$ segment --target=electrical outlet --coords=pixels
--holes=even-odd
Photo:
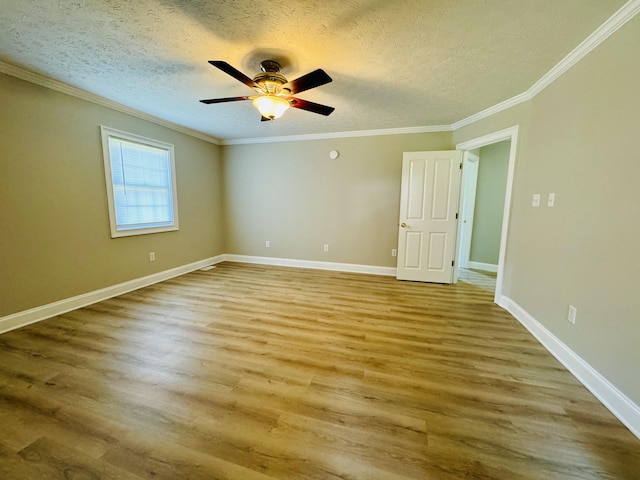
[[[270,248],[270,242],[268,239],[265,243],[265,247],[268,248]]]
[[[149,252],[149,261],[152,262],[156,260],[155,252]]]
[[[555,193],[549,193],[547,206],[550,207],[554,207],[555,201]]]
[[[324,244],[324,252],[328,252],[329,250],[329,246],[328,244]]]
[[[576,321],[577,309],[574,305],[569,305],[568,310],[567,319],[570,323],[575,324]]]
[[[391,254],[392,257],[397,257],[397,249],[392,249]]]

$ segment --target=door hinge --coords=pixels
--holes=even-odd
[[[453,267],[455,263],[455,262],[453,259],[451,266]]]
[[[460,171],[462,169],[463,165],[461,162],[459,165]]]
[[[455,218],[457,221],[458,217],[458,213],[456,213]]]

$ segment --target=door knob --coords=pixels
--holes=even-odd
[[[404,223],[401,223],[401,227],[406,228],[407,227],[406,223],[402,222]]]

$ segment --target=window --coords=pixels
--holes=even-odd
[[[178,230],[177,200],[175,182],[174,149],[172,145],[126,133],[102,126],[101,130],[111,231],[111,238]]]

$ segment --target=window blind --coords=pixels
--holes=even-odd
[[[170,155],[168,150],[111,137],[109,137],[110,160],[116,221],[118,230],[160,227],[173,225],[174,221]]]

